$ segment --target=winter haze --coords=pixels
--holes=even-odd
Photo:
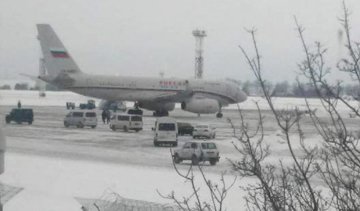
[[[204,67],[205,71],[204,76],[209,79],[230,77],[240,80],[254,80],[238,47],[239,43],[250,50],[250,39],[244,28],[256,28],[266,76],[273,81],[292,80],[296,77],[297,65],[303,56],[299,40],[295,30],[294,14],[306,29],[305,36],[310,43],[317,40],[321,41],[329,48],[328,59],[329,64],[335,64],[345,51],[341,49],[343,42],[338,19],[342,13],[342,1],[338,0],[254,0],[178,0],[174,1],[164,0],[147,1],[143,0],[68,0],[58,1],[36,0],[1,0],[0,5],[0,26],[1,32],[0,55],[0,73],[3,79],[21,78],[20,73],[37,74],[40,54],[35,23],[47,23],[51,24],[83,71],[89,73],[100,73],[137,76],[158,76],[162,70],[166,77],[179,77],[188,78],[194,76],[194,39],[191,33],[196,28],[205,29],[208,35],[205,39]],[[347,5],[352,13],[350,18],[354,26],[360,17],[360,2],[356,0],[346,0]],[[354,40],[360,35],[360,27],[352,27]],[[340,74],[333,74],[334,79],[341,78]]]

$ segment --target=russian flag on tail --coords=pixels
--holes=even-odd
[[[54,58],[69,58],[69,55],[68,54],[65,50],[53,49],[49,51],[51,52],[51,53]]]

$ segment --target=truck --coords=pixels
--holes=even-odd
[[[7,124],[11,123],[13,121],[19,124],[23,123],[24,122],[30,124],[32,124],[34,120],[33,110],[28,108],[15,108],[11,110],[11,111],[7,116],[6,114],[5,120]]]

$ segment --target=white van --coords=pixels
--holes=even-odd
[[[72,111],[68,113],[64,119],[64,126],[67,127],[71,126],[75,126],[79,128],[83,128],[84,126],[88,126],[94,128],[97,126],[97,115],[95,111],[91,110],[78,110],[76,111]]]
[[[177,146],[178,138],[178,129],[176,120],[172,118],[168,117],[161,117],[156,120],[155,124],[155,128],[153,128],[153,129],[155,133],[154,140],[154,144],[155,146],[159,146],[161,144],[170,144],[173,146]]]
[[[110,122],[110,128],[114,131],[117,129],[122,129],[125,131],[131,130],[135,130],[137,132],[143,129],[143,125],[142,116],[138,115],[134,115],[123,113],[116,113],[111,117]]]

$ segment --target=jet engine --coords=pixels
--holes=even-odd
[[[195,113],[202,114],[216,113],[217,112],[220,110],[220,106],[217,100],[205,98],[195,99],[197,98],[193,98],[188,101],[185,101],[181,103],[181,107],[183,110]]]

